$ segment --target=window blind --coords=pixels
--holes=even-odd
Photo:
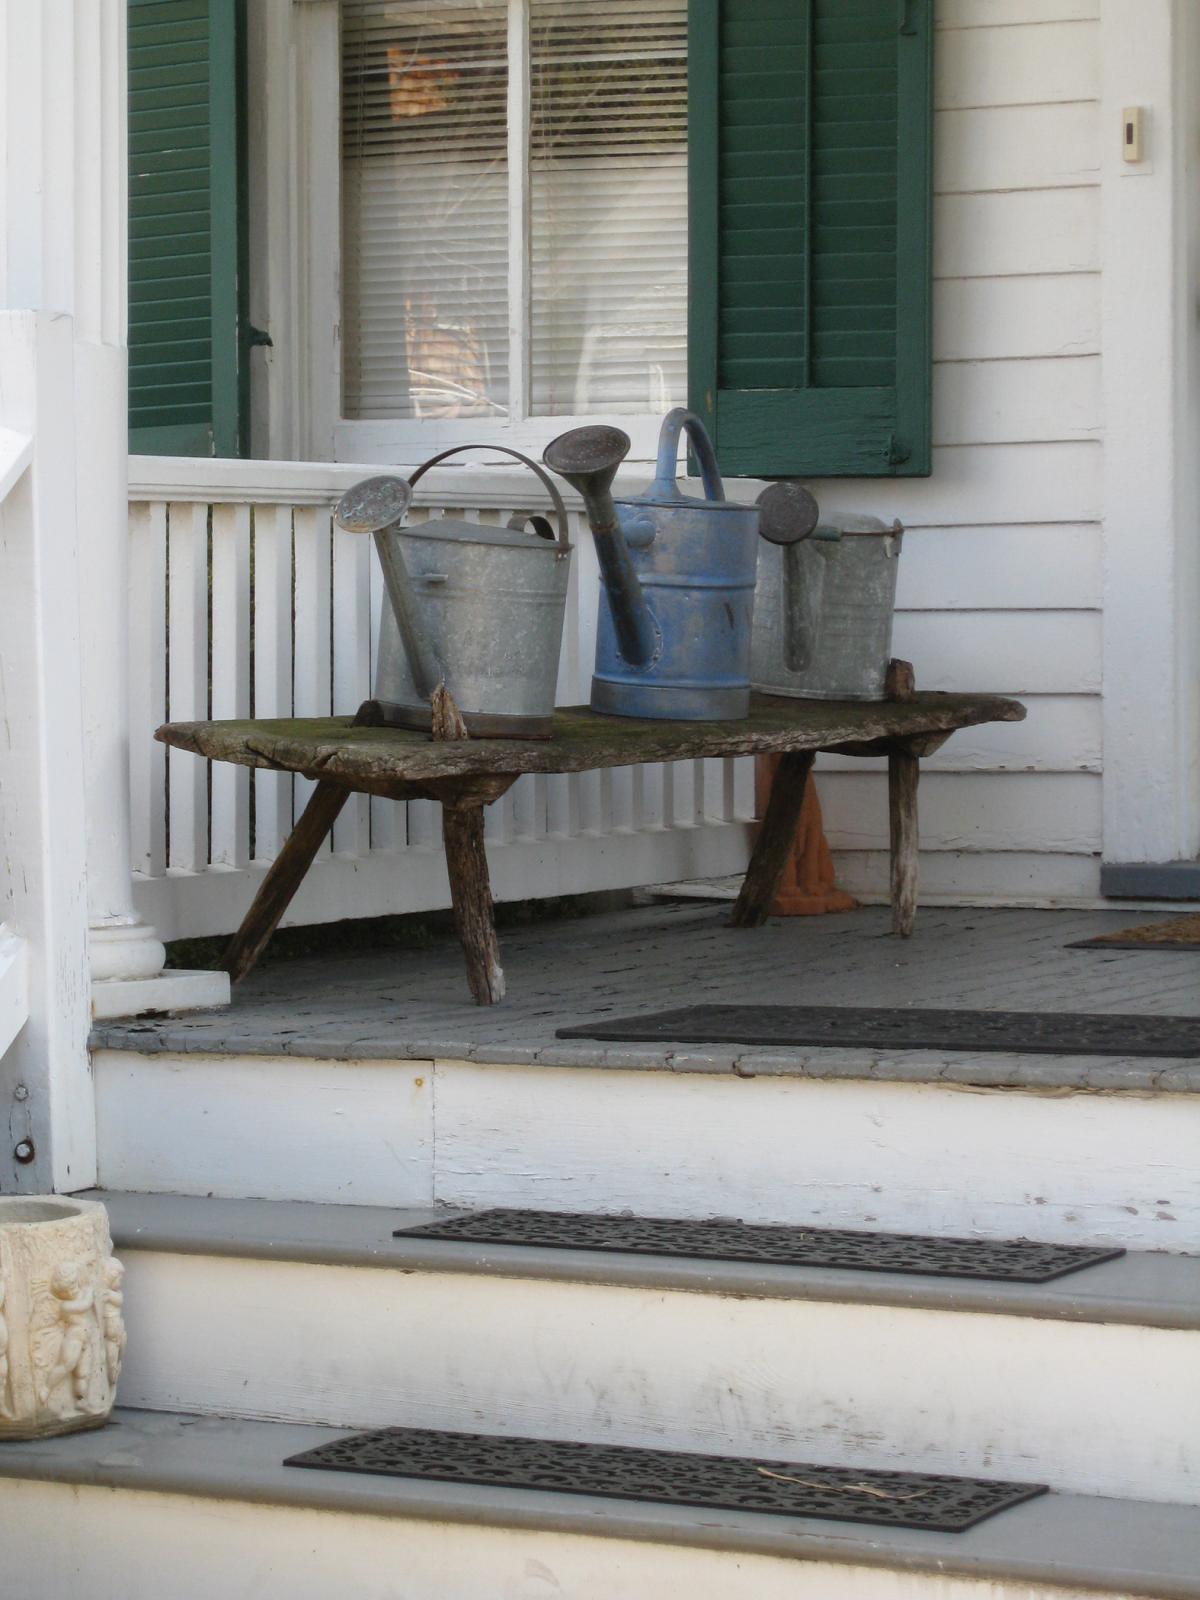
[[[686,394],[687,122],[687,0],[531,0],[532,408],[535,414],[661,413]]]
[[[351,418],[447,418],[503,416],[507,405],[508,378],[506,94],[507,0],[346,0],[342,7],[343,333],[343,406]]]

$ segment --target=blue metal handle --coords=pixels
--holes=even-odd
[[[674,498],[678,495],[677,482],[677,463],[680,435],[683,430],[687,431],[699,463],[706,497],[710,501],[723,502],[726,496],[710,438],[700,417],[683,407],[677,407],[667,414],[661,426],[655,480],[645,498]]]

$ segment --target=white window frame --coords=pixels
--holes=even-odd
[[[279,454],[274,441],[291,438],[289,453],[308,459],[411,466],[452,445],[494,442],[537,456],[554,435],[581,423],[610,423],[631,437],[630,462],[654,461],[661,416],[645,414],[529,416],[531,299],[529,130],[530,120],[529,0],[509,0],[508,162],[510,238],[521,237],[524,247],[509,253],[510,379],[508,419],[352,419],[342,416],[341,279],[340,5],[337,0],[266,0],[280,9],[273,38],[269,22],[256,60],[252,39],[251,67],[270,98],[290,100],[290,115],[268,116],[263,151],[250,157],[263,177],[268,211],[273,190],[277,196],[276,213],[290,211],[291,263],[280,260],[284,235],[274,226],[258,230],[270,303],[288,305],[284,319],[296,343],[292,353],[280,349],[279,317],[254,322],[270,329],[275,345],[267,373],[270,455]],[[288,206],[279,201],[278,185],[287,182]],[[275,426],[275,417],[292,417],[291,426]]]

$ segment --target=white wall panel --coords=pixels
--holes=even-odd
[[[1101,260],[1099,241],[1100,207],[1098,186],[1090,184],[1077,187],[939,195],[934,201],[934,269],[936,277],[974,277],[1099,271]]]
[[[898,572],[897,605],[902,610],[1053,610],[1100,609],[1102,596],[1101,537],[1098,524],[1051,523],[938,528],[910,527],[905,532]]]
[[[1059,357],[1093,355],[1100,350],[1100,278],[1096,273],[947,280],[935,284],[933,297],[934,319],[933,347],[935,359],[997,359],[1019,357]]]
[[[933,443],[954,444],[1062,441],[1100,437],[1101,431],[1100,359],[1096,355],[1042,359],[942,362],[935,367],[933,386]],[[947,291],[952,285],[942,284],[938,290]]]
[[[934,187],[937,194],[1045,188],[1095,183],[1099,174],[1100,126],[1098,109],[1094,103],[1059,104],[942,111],[935,114],[934,141]]]
[[[1049,22],[1026,26],[1013,25],[1014,19],[1005,17],[1005,26],[950,30],[940,35],[935,52],[935,107],[941,109],[1095,100],[1099,85],[1099,29],[1093,21]]]

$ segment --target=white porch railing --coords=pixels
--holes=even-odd
[[[131,787],[135,905],[165,939],[232,931],[312,788],[307,779],[205,763],[152,741],[152,730],[164,720],[350,714],[369,694],[382,584],[370,541],[335,529],[330,509],[340,491],[372,469],[304,464],[134,458],[130,464]],[[493,886],[498,901],[577,893],[740,870],[746,862],[754,796],[749,762],[681,762],[570,776],[526,776],[485,813]],[[291,925],[439,908],[449,903],[437,805],[353,798],[288,913]],[[524,471],[480,469],[436,474],[420,486],[414,518],[463,513],[494,524],[541,502],[541,492]],[[586,701],[593,657],[598,578],[592,540],[577,506],[572,510],[574,554],[558,689],[560,705]]]

